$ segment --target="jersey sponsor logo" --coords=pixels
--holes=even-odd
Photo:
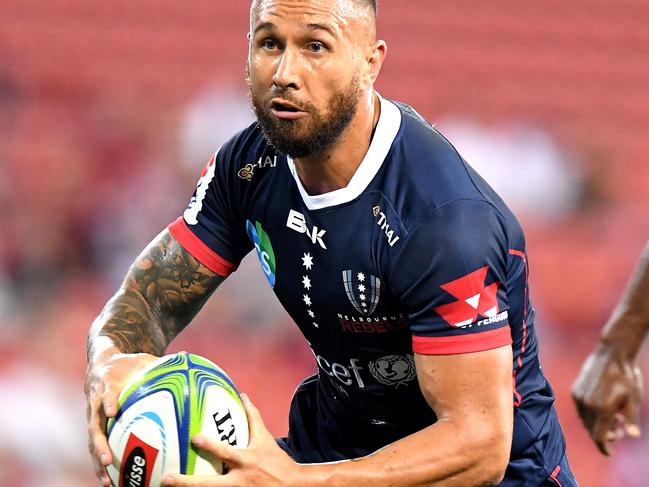
[[[131,432],[124,451],[125,459],[122,463],[120,474],[120,485],[131,487],[143,487],[148,486],[155,461],[158,454],[159,450],[146,443]]]
[[[197,218],[200,211],[202,210],[203,202],[206,196],[209,186],[215,175],[215,161],[218,154],[218,150],[204,168],[196,188],[195,194],[191,199],[188,207],[183,214],[185,221],[190,225],[195,225],[198,223]]]
[[[256,163],[249,163],[239,170],[237,174],[239,178],[247,181],[251,181],[254,175],[255,169],[260,168],[272,167],[273,168],[277,166],[277,155],[273,156],[274,157],[268,156],[261,156]]]
[[[316,355],[316,361],[320,371],[330,378],[333,385],[339,390],[346,393],[345,389],[340,386],[354,386],[365,390],[367,377],[373,378],[380,384],[397,387],[406,385],[416,377],[416,371],[413,356],[390,355],[381,357],[374,361],[369,361],[367,365],[363,365],[360,359],[352,358],[346,363],[331,362],[320,355]]]
[[[302,234],[306,234],[313,244],[318,244],[322,249],[327,249],[323,239],[326,232],[324,229],[320,229],[316,226],[313,226],[310,230],[308,227],[305,216],[301,213],[291,209],[288,216],[286,226],[290,229]]]
[[[325,374],[343,385],[350,386],[355,383],[361,390],[366,387],[360,373],[363,369],[360,365],[360,359],[351,358],[348,364],[344,364],[333,362],[332,364],[323,357],[319,355],[316,355],[316,361],[319,367]]]
[[[255,165],[251,164],[247,164],[247,165],[240,169],[237,174],[239,178],[249,181],[251,181],[254,174]]]
[[[500,313],[499,313],[494,316],[484,319],[477,321],[476,325],[478,326],[482,326],[499,323],[508,319],[508,311],[506,310]]]
[[[390,227],[387,221],[387,217],[383,211],[382,213],[380,206],[373,206],[372,212],[374,216],[377,220],[377,224],[381,229],[386,237],[389,245],[392,247],[400,240],[400,236],[396,234],[394,229]]]
[[[263,271],[270,285],[274,288],[276,277],[276,263],[275,256],[269,236],[263,229],[259,222],[255,222],[254,226],[251,221],[246,221],[246,230],[249,237],[255,247]]]
[[[416,369],[413,357],[409,355],[402,356],[398,355],[390,355],[379,358],[375,361],[369,361],[369,369],[374,378],[381,383],[385,385],[398,387],[404,385],[413,380],[416,376]]]
[[[380,279],[372,275],[366,275],[362,272],[355,272],[351,270],[345,270],[341,273],[346,294],[350,302],[355,309],[364,316],[370,316],[375,310],[380,299],[381,283]]]
[[[486,285],[486,278],[490,266],[485,266],[460,278],[441,285],[441,288],[457,299],[457,301],[435,307],[434,310],[452,326],[458,328],[470,326],[475,323],[481,324],[486,320],[481,320],[477,323],[479,317],[481,316],[489,320],[501,321],[506,318],[506,313],[504,319],[500,312],[497,297],[499,282]]]
[[[388,316],[374,317],[360,317],[345,315],[338,313],[338,318],[343,332],[350,333],[363,333],[367,334],[384,333],[403,328],[407,326],[409,322],[406,316],[402,314]]]

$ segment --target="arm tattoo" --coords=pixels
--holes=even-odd
[[[168,345],[184,328],[193,318],[224,278],[213,273],[193,257],[172,237],[168,231],[164,231],[148,245],[131,267],[121,288],[107,304],[93,326],[88,338],[88,354],[90,358],[95,337],[109,337],[116,347],[125,353],[149,353],[162,356]]]

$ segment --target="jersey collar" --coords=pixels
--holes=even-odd
[[[380,169],[389,151],[401,125],[401,114],[399,108],[393,103],[379,96],[381,107],[381,112],[371,144],[364,158],[346,187],[322,194],[312,196],[307,193],[299,177],[292,157],[288,154],[287,159],[289,168],[305,204],[309,210],[316,210],[350,202],[362,194]]]

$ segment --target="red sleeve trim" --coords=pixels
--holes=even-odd
[[[224,259],[211,249],[192,232],[187,225],[183,217],[180,217],[169,225],[168,229],[174,238],[194,257],[208,269],[222,277],[227,277],[235,270],[237,266]]]
[[[434,337],[429,337],[413,336],[413,351],[420,354],[431,355],[445,355],[467,353],[483,351],[493,349],[512,344],[511,331],[509,326],[504,326],[493,330],[456,336]]]

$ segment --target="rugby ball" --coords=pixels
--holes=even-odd
[[[223,473],[224,464],[217,459],[204,457],[205,453],[195,448],[191,443],[191,438],[199,433],[226,442],[235,447],[247,447],[249,434],[246,414],[234,384],[224,371],[212,362],[198,355],[182,352],[162,357],[148,365],[129,379],[118,398],[118,413],[106,423],[108,440],[113,456],[113,462],[107,468],[113,487],[147,487],[159,486],[163,475],[167,473],[178,473],[190,475],[219,475]]]

